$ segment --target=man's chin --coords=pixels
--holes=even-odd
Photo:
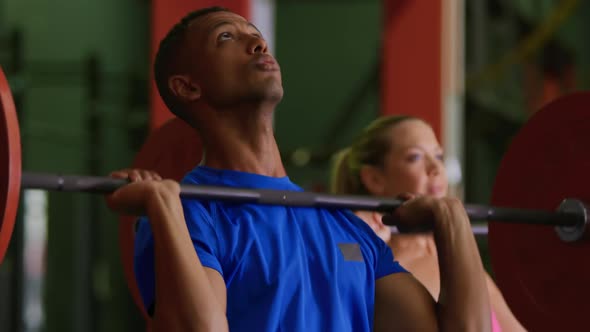
[[[259,92],[261,97],[266,100],[273,102],[277,102],[277,103],[281,101],[284,93],[282,86],[280,83],[272,82],[266,82],[265,86],[261,87],[260,91]]]

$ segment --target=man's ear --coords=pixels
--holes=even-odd
[[[201,90],[199,86],[195,83],[186,75],[172,75],[168,81],[168,87],[177,98],[184,102],[191,102],[195,101],[199,99],[201,95]]]
[[[380,195],[384,195],[385,189],[385,181],[382,171],[378,168],[374,166],[368,165],[363,165],[360,170],[359,174],[361,183],[363,184],[370,194],[379,196]]]

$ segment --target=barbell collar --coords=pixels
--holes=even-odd
[[[581,201],[576,199],[564,199],[557,210],[560,212],[570,213],[576,215],[583,216],[583,218],[578,218],[578,221],[572,225],[561,225],[555,226],[555,231],[560,239],[565,242],[576,242],[581,240],[584,236],[586,232],[588,221],[588,214],[587,205]]]

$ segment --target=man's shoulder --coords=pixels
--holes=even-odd
[[[350,210],[344,209],[340,209],[342,210],[337,210],[339,216],[347,225],[361,234],[370,236],[375,235],[373,230],[370,227],[370,226],[354,213]]]
[[[350,210],[338,210],[341,218],[343,219],[346,226],[354,237],[358,240],[360,245],[365,248],[378,252],[382,251],[384,247],[387,247],[387,244],[385,244],[367,223]]]

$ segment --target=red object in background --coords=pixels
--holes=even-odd
[[[218,6],[225,7],[250,20],[251,15],[250,10],[251,7],[250,0],[153,0],[151,7],[151,51],[150,58],[152,64],[160,42],[171,28],[184,16],[193,11],[202,8],[213,6]],[[154,130],[174,116],[163,103],[153,80],[153,72],[150,72],[151,109],[150,114],[150,128]]]
[[[572,92],[576,89],[575,78],[575,68],[572,64],[562,68],[563,71],[557,74],[543,72],[538,66],[532,65],[525,65],[525,94],[527,102],[526,114],[530,116],[542,107],[555,100],[564,94]]]
[[[590,265],[586,263],[590,255],[590,243],[588,235],[580,242],[566,243],[559,239],[553,227],[518,224],[493,223],[489,225],[489,245],[492,265],[497,283],[514,314],[529,331],[580,331],[588,328],[587,314],[590,310]],[[590,103],[590,93],[576,93],[558,99],[536,112],[515,137],[504,156],[498,171],[493,190],[492,205],[521,208],[555,210],[564,198],[575,198],[590,203],[590,187],[587,182],[590,159],[590,113],[587,108]]]
[[[441,67],[442,19],[442,1],[420,0],[383,0],[384,11],[382,36],[381,99],[381,114],[385,115],[400,114],[406,114],[419,117],[431,124],[436,134],[440,139],[442,131],[442,71]]]
[[[16,110],[11,91],[5,76],[0,67],[0,160],[0,211],[1,215],[0,224],[0,264],[1,264],[9,244],[13,229],[19,204],[22,166],[21,163],[21,150],[20,133]]]
[[[576,90],[576,64],[574,55],[568,50],[554,40],[549,42],[540,50],[541,61],[524,64],[525,73],[524,88],[527,105],[526,112],[529,116],[552,101],[567,93],[570,93]]]

